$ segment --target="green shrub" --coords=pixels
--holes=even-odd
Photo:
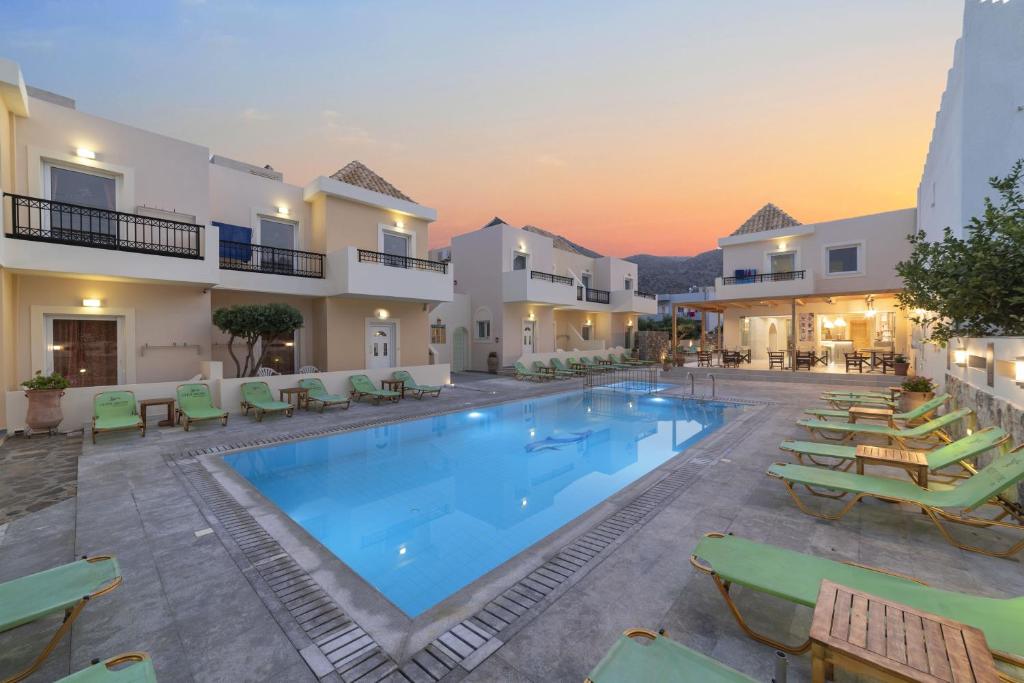
[[[66,378],[56,371],[49,375],[43,375],[41,371],[37,371],[32,378],[21,383],[21,386],[28,390],[62,390],[67,388],[71,385]]]
[[[932,392],[936,386],[930,378],[922,376],[916,376],[908,379],[903,382],[902,387],[903,391],[909,392],[924,393]]]

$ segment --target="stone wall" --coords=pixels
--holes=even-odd
[[[996,396],[981,388],[972,385],[948,373],[945,377],[945,389],[952,397],[952,404],[958,408],[969,408],[975,412],[977,419],[977,427],[998,426],[1011,435],[1013,446],[1024,444],[1024,410],[1001,398]],[[992,452],[980,458],[980,465],[987,464],[998,452]],[[1024,500],[1024,481],[1018,485],[1018,500]],[[953,436],[962,436],[963,427],[959,427]]]
[[[671,345],[671,333],[667,331],[637,331],[638,354],[641,359],[650,360],[656,360],[660,361],[663,355],[667,353]]]

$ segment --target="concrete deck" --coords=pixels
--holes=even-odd
[[[344,591],[325,590],[389,655],[339,674],[302,628],[230,531],[223,503],[210,502],[210,488],[186,474],[180,463],[195,460],[187,454],[224,444],[272,438],[283,432],[310,432],[387,417],[408,417],[566,389],[570,382],[530,384],[503,378],[474,378],[434,400],[406,400],[393,406],[356,405],[350,410],[253,420],[233,417],[227,429],[208,423],[191,432],[153,426],[144,440],[126,433],[83,444],[78,466],[78,496],[18,517],[0,529],[0,582],[71,560],[80,554],[116,553],[126,578],[124,586],[92,603],[44,669],[28,680],[49,681],[86,666],[92,658],[141,649],[152,653],[160,681],[239,681],[372,680],[565,681],[580,681],[622,631],[631,626],[664,627],[672,637],[760,679],[771,678],[772,650],[746,638],[732,621],[710,580],[690,568],[688,555],[704,531],[724,531],[818,555],[861,562],[911,574],[942,588],[1002,597],[1024,595],[1022,564],[966,553],[947,546],[922,515],[883,504],[865,504],[841,523],[820,522],[795,510],[783,488],[763,475],[770,462],[786,459],[773,445],[799,434],[793,426],[802,408],[814,404],[823,386],[770,382],[718,380],[718,395],[772,403],[748,408],[745,419],[727,426],[611,499],[605,514],[624,508],[661,476],[687,471],[687,486],[667,494],[627,532],[599,552],[577,572],[463,660],[445,660],[444,651],[412,667],[417,647],[394,647],[387,625],[368,618]],[[806,635],[810,612],[737,590],[752,621],[798,640]],[[52,618],[0,635],[0,675],[9,674],[33,655],[60,621]],[[304,566],[321,558],[316,547],[301,547],[302,535],[274,537],[321,586],[337,574],[330,565]],[[600,518],[596,515],[528,552],[539,562]],[[522,578],[520,566],[490,577],[489,590],[498,591]],[[791,680],[808,679],[808,657],[792,657]],[[696,394],[710,393],[710,384],[700,381]],[[257,517],[261,527],[276,531],[265,517]],[[429,661],[443,664],[430,672]]]

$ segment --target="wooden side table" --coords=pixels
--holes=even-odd
[[[904,468],[909,473],[918,485],[926,489],[928,485],[929,467],[926,453],[922,451],[910,450],[903,450],[896,448],[861,444],[857,446],[855,452],[856,473],[864,474],[864,464],[869,464]]]
[[[894,410],[891,408],[874,407],[861,405],[855,405],[848,408],[848,421],[851,423],[856,423],[857,419],[876,420],[886,421],[887,425],[894,428],[895,424],[893,420]]]
[[[884,681],[994,683],[999,680],[993,659],[983,633],[976,628],[825,580],[821,584],[810,631],[812,659],[812,683],[824,683],[833,666]]]
[[[405,389],[404,380],[394,379],[381,379],[381,386],[383,390],[389,390],[398,392],[401,395],[401,399],[405,397]]]
[[[296,409],[308,408],[309,398],[309,389],[301,387],[287,387],[279,390],[279,400],[292,404],[292,396],[295,396],[295,405]]]
[[[144,425],[147,420],[147,408],[154,406],[166,406],[167,414],[166,419],[159,421],[157,426],[171,426],[175,424],[175,417],[174,413],[175,407],[175,398],[153,398],[151,399],[144,399],[140,401],[140,415]]]

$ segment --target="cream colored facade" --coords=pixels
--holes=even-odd
[[[483,228],[454,237],[450,247],[432,252],[434,258],[450,258],[454,274],[456,292],[466,297],[452,304],[441,304],[431,314],[431,321],[468,320],[468,329],[447,325],[447,347],[435,350],[438,357],[451,357],[454,369],[486,370],[490,353],[496,354],[499,367],[509,366],[524,355],[562,350],[594,351],[632,345],[638,317],[656,312],[656,297],[637,291],[638,275],[636,264],[610,257],[593,258],[557,247],[551,237],[509,225],[496,218]],[[457,351],[454,345],[464,343],[466,348]]]
[[[332,176],[320,176],[303,186],[291,185],[273,170],[212,156],[208,148],[83,113],[68,99],[27,88],[17,64],[0,59],[0,183],[4,196],[0,235],[0,427],[6,427],[6,402],[35,371],[51,371],[55,362],[54,325],[75,321],[103,322],[111,340],[116,336],[116,383],[126,385],[183,381],[197,376],[209,361],[222,361],[226,378],[236,374],[225,336],[211,324],[214,309],[241,303],[280,302],[293,305],[303,314],[304,327],[271,355],[271,366],[294,370],[310,364],[325,372],[421,365],[428,363],[428,306],[453,300],[453,279],[448,265],[427,260],[428,234],[437,211],[415,202],[356,161]],[[68,201],[68,192],[91,184],[106,206]]]

